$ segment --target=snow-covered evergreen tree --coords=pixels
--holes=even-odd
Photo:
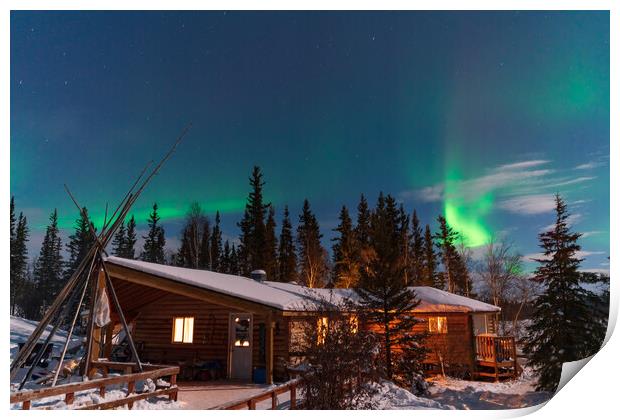
[[[568,222],[569,215],[566,205],[560,196],[556,194],[556,219],[554,227],[550,230],[539,234],[540,247],[543,251],[543,256],[536,260],[539,264],[533,279],[543,285],[544,290],[535,300],[533,304],[534,312],[529,327],[524,351],[529,357],[528,363],[534,370],[538,376],[537,390],[554,392],[559,382],[563,363],[578,360],[592,354],[600,345],[596,332],[599,322],[588,300],[588,293],[579,283],[580,276],[578,270],[581,260],[576,256],[581,247],[577,242],[581,234],[572,232]]]
[[[26,281],[28,265],[27,244],[29,234],[29,230],[27,224],[27,218],[20,212],[15,225],[14,210],[14,202],[12,198],[11,203],[11,217],[12,239],[10,245],[10,310],[12,315],[16,315],[17,311],[18,305],[22,299],[25,292],[24,287]]]
[[[402,223],[394,198],[389,195],[385,197],[381,193],[370,220],[369,241],[372,247],[366,267],[361,272],[360,280],[356,290],[360,298],[359,304],[369,323],[374,324],[381,337],[381,356],[385,377],[390,380],[397,379],[405,380],[412,377],[413,372],[421,369],[419,352],[423,350],[419,342],[424,338],[412,332],[417,320],[411,312],[420,303],[412,289],[407,288],[403,276],[404,270],[400,244]],[[410,358],[409,364],[403,359],[406,355]]]
[[[57,211],[54,210],[50,217],[39,255],[34,265],[33,274],[33,279],[35,288],[30,305],[31,309],[29,312],[38,318],[42,316],[53,301],[58,293],[62,288],[64,283],[63,274],[63,258],[61,252],[61,240],[58,227],[58,222]]]

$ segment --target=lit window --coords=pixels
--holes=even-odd
[[[428,321],[429,321],[429,332],[432,333],[441,334],[445,334],[448,332],[447,329],[447,318],[445,317],[430,317]]]
[[[175,317],[173,324],[173,343],[192,343],[193,341],[194,321],[194,317]]]
[[[251,319],[249,316],[241,316],[234,319],[234,332],[235,336],[234,345],[236,347],[250,347],[250,337],[251,329],[250,331]]]
[[[326,317],[321,317],[317,319],[317,344],[320,345],[324,344],[328,329],[328,318]]]
[[[352,333],[355,334],[358,332],[359,324],[358,317],[355,315],[353,315],[349,317],[349,325]]]

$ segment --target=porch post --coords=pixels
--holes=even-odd
[[[93,328],[91,332],[92,336],[92,345],[88,357],[90,361],[96,361],[100,356],[102,348],[102,343],[103,333],[102,329],[95,324],[93,324]],[[99,299],[105,288],[105,275],[103,269],[99,269],[95,296],[92,297],[96,300]],[[98,369],[90,367],[86,373],[88,377],[92,379],[95,375]],[[97,306],[94,304],[90,307],[93,309]],[[94,317],[94,313],[89,315]]]
[[[274,345],[274,327],[273,312],[268,312],[266,325],[267,329],[266,333],[266,380],[267,384],[273,384],[273,377],[274,353],[273,349]]]

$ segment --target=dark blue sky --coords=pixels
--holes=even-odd
[[[142,230],[152,201],[160,203],[171,249],[176,248],[180,221],[191,201],[199,201],[208,212],[222,211],[225,231],[230,238],[237,236],[236,222],[248,191],[247,178],[254,163],[264,168],[267,198],[273,202],[280,218],[283,205],[288,203],[295,218],[306,196],[316,211],[326,238],[330,237],[342,203],[354,208],[362,191],[373,201],[380,190],[397,196],[410,212],[416,207],[424,223],[433,223],[437,214],[444,211],[454,227],[464,233],[469,244],[477,247],[493,236],[507,235],[524,256],[538,252],[536,234],[554,220],[549,204],[552,193],[560,192],[568,201],[576,230],[583,232],[584,268],[607,270],[609,250],[609,18],[608,12],[295,12],[11,12],[11,193],[32,224],[31,253],[37,252],[49,212],[58,207],[63,229],[69,228],[78,215],[61,187],[65,182],[94,215],[101,218],[106,201],[114,205],[144,163],[161,155],[188,121],[194,122],[189,136],[134,209]]]

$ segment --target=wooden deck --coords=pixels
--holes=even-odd
[[[508,378],[516,378],[520,373],[521,369],[517,361],[515,337],[509,336],[480,335],[475,337],[476,353],[476,364],[474,377],[483,377],[492,378],[496,381]]]

